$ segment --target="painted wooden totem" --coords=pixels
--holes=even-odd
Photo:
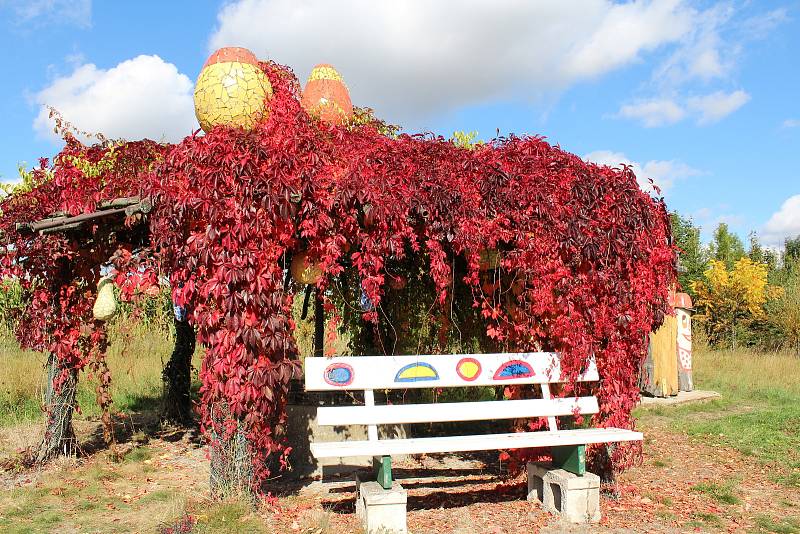
[[[691,317],[692,305],[690,296],[684,292],[671,295],[670,302],[674,309],[675,315],[666,317],[661,327],[650,335],[648,354],[641,371],[640,386],[643,393],[658,397],[676,396],[679,391],[693,391],[691,351]]]
[[[674,305],[677,323],[678,376],[680,391],[691,391],[694,389],[692,375],[692,341],[691,314],[693,310],[691,298],[687,293],[677,293]]]

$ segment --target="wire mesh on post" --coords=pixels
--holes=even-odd
[[[221,499],[237,496],[245,496],[250,499],[254,499],[253,484],[254,478],[253,461],[244,423],[239,420],[233,420],[227,407],[222,403],[218,403],[211,407],[211,416],[212,422],[210,452],[210,481],[212,498]]]
[[[77,384],[77,374],[75,370],[65,370],[59,365],[55,354],[49,354],[46,371],[47,386],[45,392],[44,403],[46,410],[46,423],[44,436],[38,450],[37,457],[37,462],[42,463],[60,455],[72,455],[76,452],[77,442],[72,423],[76,400]]]

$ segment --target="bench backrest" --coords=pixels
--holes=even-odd
[[[307,391],[364,390],[365,406],[324,407],[318,408],[318,424],[323,425],[368,425],[370,439],[377,439],[377,425],[390,424],[528,418],[533,417],[547,417],[550,431],[556,431],[556,416],[597,413],[598,405],[595,397],[552,398],[548,384],[565,382],[561,375],[560,358],[556,352],[528,353],[411,355],[398,356],[310,357],[305,358],[305,386]],[[538,384],[542,391],[542,399],[375,406],[373,390],[483,386],[500,386],[514,384]],[[597,381],[599,376],[593,359],[577,380],[582,381]]]

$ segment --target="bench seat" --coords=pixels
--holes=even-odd
[[[629,441],[641,441],[643,437],[642,433],[629,430],[613,428],[589,428],[581,429],[478,435],[359,441],[321,442],[311,444],[311,452],[317,458],[326,458],[352,456],[388,456],[406,454],[436,453],[560,446],[568,446]]]

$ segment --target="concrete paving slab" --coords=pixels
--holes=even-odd
[[[645,407],[678,405],[686,403],[705,401],[721,398],[720,394],[716,392],[708,390],[695,390],[690,392],[680,391],[677,395],[663,398],[659,397],[655,397],[641,396],[640,405]]]

